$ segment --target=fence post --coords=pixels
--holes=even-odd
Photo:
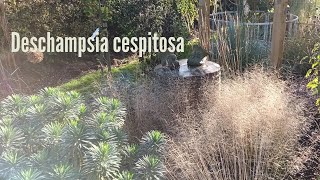
[[[273,23],[272,37],[271,54],[271,59],[273,67],[278,70],[281,66],[282,65],[284,48],[284,43],[286,28],[286,22],[287,10],[288,0],[275,0],[274,16]]]

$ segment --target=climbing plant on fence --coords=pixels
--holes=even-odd
[[[128,180],[133,179],[164,179],[164,164],[161,162],[163,153],[164,135],[157,131],[153,131],[149,132],[142,137],[139,144],[129,144],[127,138],[126,134],[123,129],[124,119],[126,111],[118,100],[105,97],[96,98],[93,102],[86,104],[82,96],[76,92],[62,92],[57,89],[47,88],[32,96],[15,95],[9,96],[0,103],[0,179],[63,179],[67,180],[74,179],[124,179]]]

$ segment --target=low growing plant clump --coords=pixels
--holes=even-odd
[[[123,128],[126,111],[118,100],[104,97],[98,98],[93,102],[87,104],[80,94],[76,92],[63,92],[53,88],[46,88],[38,94],[29,96],[13,95],[2,101],[0,105],[0,179],[30,179],[34,180],[43,179],[63,179],[67,180],[74,179],[153,179],[164,179],[164,166],[161,161],[163,154],[164,135],[157,131],[153,131],[149,132],[143,136],[139,144],[129,144]]]

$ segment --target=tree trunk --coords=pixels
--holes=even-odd
[[[288,0],[275,0],[275,8],[273,23],[272,38],[271,57],[272,64],[275,69],[277,69],[281,68],[282,63],[283,59],[284,43],[286,28],[286,22],[287,10]]]
[[[210,51],[210,0],[199,0],[199,37],[201,46],[208,52]]]

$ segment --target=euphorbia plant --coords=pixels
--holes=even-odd
[[[139,144],[129,144],[123,128],[126,111],[118,100],[105,97],[96,98],[92,103],[86,103],[84,98],[77,92],[63,92],[57,89],[47,88],[32,96],[13,95],[3,100],[0,105],[0,179],[90,179],[94,180],[107,179],[164,179],[164,166],[162,162],[162,158],[164,139],[164,135],[157,131],[153,131],[149,132],[144,136]]]

